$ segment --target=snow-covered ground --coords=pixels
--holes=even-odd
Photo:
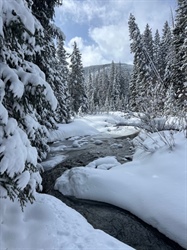
[[[128,210],[156,228],[161,232],[181,245],[182,247],[187,248],[187,140],[183,132],[178,132],[171,136],[165,132],[169,139],[169,144],[173,144],[173,149],[163,142],[163,138],[164,134],[156,133],[146,139],[143,143],[149,151],[144,151],[142,147],[136,150],[133,161],[122,165],[111,158],[99,159],[91,163],[86,167],[76,167],[67,171],[56,181],[55,188],[67,195],[73,195],[79,198],[89,199],[107,202]],[[109,123],[113,125],[113,117],[109,116],[106,122],[106,117],[102,119],[96,116],[94,117],[84,117],[84,123],[87,119],[87,123],[92,127],[94,123],[94,128],[103,132],[108,131]]]
[[[36,201],[32,205],[28,203],[23,213],[17,200],[13,203],[7,199],[0,199],[0,250],[21,250],[25,249],[30,250],[32,249],[43,250],[51,249],[49,250],[89,250],[93,249],[102,250],[111,250],[116,249],[123,250],[134,249],[121,242],[100,230],[96,230],[78,213],[74,210],[66,206],[64,203],[52,196],[43,194],[36,194]],[[100,116],[95,118],[91,117],[92,122],[90,122],[88,118],[75,119],[75,121],[69,124],[59,124],[59,129],[51,133],[50,141],[62,141],[67,138],[71,137],[73,141],[84,142],[80,137],[87,135],[96,135],[100,134],[97,122],[101,123],[99,127],[101,129],[110,123],[104,122],[104,126],[102,121],[108,117],[104,117]],[[48,169],[64,160],[64,156],[61,152],[59,156],[42,163],[44,168]],[[63,151],[68,147],[61,145],[58,147],[51,147],[51,150]],[[112,123],[109,124],[112,126],[116,123],[114,118]],[[111,159],[110,159],[111,163],[118,163]]]
[[[151,137],[145,140],[144,145],[154,153],[146,152],[140,148],[136,151],[133,161],[122,165],[113,157],[100,158],[89,164],[85,167],[74,168],[64,173],[56,182],[55,187],[63,193],[83,198],[107,202],[129,210],[134,214],[155,227],[167,236],[177,242],[186,249],[187,247],[187,140],[182,132],[174,133],[174,140],[175,144],[172,150],[167,147],[156,133]],[[7,199],[0,199],[0,250],[47,249],[79,250],[102,249],[133,249],[99,230],[95,230],[82,216],[72,209],[68,207],[59,200],[49,195],[41,194],[36,194],[36,200],[33,205],[28,204],[23,213],[19,206],[18,201],[13,203]],[[79,143],[84,135],[99,136],[104,133],[113,136],[121,136],[133,133],[138,131],[131,127],[116,127],[115,125],[126,119],[119,114],[106,115],[88,116],[76,119],[73,123],[66,125],[59,125],[58,130],[51,133],[50,142],[61,141],[67,138],[72,138]],[[58,150],[63,151],[65,148],[62,144]],[[56,162],[63,159],[63,154],[60,159],[56,159]]]
[[[79,213],[67,206],[62,202],[53,196],[42,194],[36,194],[36,200],[33,205],[28,204],[22,213],[19,203],[6,200],[0,199],[0,206],[1,210],[0,215],[0,249],[3,250],[58,250],[89,250],[93,249],[102,250],[104,249],[109,250],[131,250],[133,249],[103,232],[103,231],[94,229]]]
[[[72,137],[79,136],[94,135],[92,136],[98,135],[99,137],[99,135],[103,136],[103,134],[116,137],[119,136],[127,136],[137,132],[138,130],[131,126],[121,127],[117,127],[116,125],[123,122],[127,121],[127,120],[124,116],[123,118],[123,113],[117,112],[115,113],[108,114],[94,115],[88,115],[80,118],[80,117],[75,119],[72,123],[68,124],[60,124],[58,125],[58,129],[51,132],[49,138],[49,142],[51,142],[63,140]],[[139,125],[139,119],[135,118],[131,118],[131,123],[133,122],[134,124],[138,123]]]

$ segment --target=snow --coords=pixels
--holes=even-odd
[[[92,168],[107,169],[109,169],[116,166],[120,165],[120,164],[116,159],[114,156],[109,156],[101,158],[100,158],[96,160],[95,160],[87,165],[87,167]]]
[[[2,104],[0,101],[0,118],[1,124],[7,124],[8,120],[8,113],[6,109]]]
[[[173,147],[164,142],[159,133],[155,133],[148,137],[140,135],[143,139],[142,144],[135,143],[138,147],[131,162],[123,164],[119,163],[114,156],[99,158],[84,167],[75,167],[64,172],[62,176],[58,178],[54,187],[66,195],[72,195],[80,198],[101,201],[116,205],[131,212],[170,238],[179,243],[183,247],[187,249],[187,140],[182,132],[173,133]],[[49,195],[36,193],[35,188],[38,184],[41,190],[41,176],[36,172],[31,172],[26,169],[24,163],[26,161],[36,166],[37,162],[37,154],[36,149],[32,147],[25,133],[17,127],[17,123],[12,119],[8,119],[8,115],[3,110],[3,105],[0,110],[7,117],[4,121],[4,128],[9,134],[5,141],[3,126],[0,130],[2,141],[0,151],[6,156],[0,165],[1,173],[7,171],[11,176],[13,165],[19,174],[17,180],[18,188],[23,189],[28,183],[31,187],[31,191],[35,196],[35,201],[32,205],[28,203],[22,212],[18,201],[12,202],[6,197],[6,190],[0,185],[0,204],[0,234],[1,250],[27,249],[48,250],[57,249],[70,250],[104,249],[108,250],[119,249],[133,249],[128,246],[99,230],[95,230],[81,215],[54,197]],[[94,116],[77,117],[71,124],[59,124],[57,129],[50,134],[50,140],[54,142],[51,148],[52,154],[60,151],[59,157],[51,157],[42,163],[44,169],[49,169],[65,159],[61,152],[67,149],[68,145],[73,143],[81,147],[86,143],[86,135],[93,136],[93,140],[108,136],[121,136],[133,133],[138,131],[131,127],[115,126],[126,119],[122,114],[114,113]],[[111,147],[120,147],[120,144],[112,144]],[[61,145],[66,138],[67,145]],[[140,121],[133,118],[135,124]],[[164,131],[167,136],[171,132]],[[35,127],[35,121],[30,123]],[[142,150],[145,145],[147,150]],[[17,160],[19,154],[19,165]]]
[[[175,143],[173,149],[163,142],[158,133],[153,134],[154,141],[149,137],[145,140],[145,144],[152,148],[156,140],[158,146],[154,153],[146,152],[141,148],[137,149],[134,156],[133,161],[121,165],[118,161],[115,163],[114,159],[104,158],[96,160],[85,167],[75,167],[69,170],[65,171],[63,175],[56,180],[55,188],[65,195],[77,196],[77,198],[88,199],[106,202],[120,207],[129,211],[157,229],[171,239],[175,241],[183,247],[187,249],[187,140],[182,132],[178,132],[173,135]],[[108,164],[113,162],[114,164],[108,167]]]
[[[17,74],[21,80],[22,84],[26,85],[30,85],[33,89],[33,93],[31,90],[31,94],[35,95],[36,87],[40,86],[44,88],[43,92],[47,101],[49,102],[53,111],[56,109],[57,105],[57,100],[55,96],[54,97],[54,93],[48,82],[46,82],[44,78],[43,73],[38,66],[30,62],[28,62],[28,66],[27,66],[32,73],[26,72],[25,72],[21,66],[16,72]]]
[[[16,120],[12,118],[8,119],[8,115],[7,111],[0,102],[1,112],[0,119],[1,124],[4,123],[0,128],[0,146],[1,144],[0,150],[1,154],[0,169],[0,174],[4,177],[0,181],[0,198],[7,197],[7,190],[2,186],[3,182],[7,183],[6,182],[5,177],[14,179],[15,186],[21,190],[22,190],[28,185],[30,185],[31,193],[35,194],[35,189],[38,185],[41,190],[41,178],[38,171],[33,174],[27,170],[25,172],[26,164],[28,170],[31,165],[36,166],[37,162],[37,153],[36,148],[32,147],[28,138],[24,131],[19,128]],[[2,113],[6,118],[1,118]]]
[[[95,135],[103,137],[103,133],[107,136],[119,137],[122,136],[128,136],[135,133],[140,130],[138,130],[131,126],[122,127],[120,128],[116,127],[116,126],[119,122],[126,121],[126,119],[120,116],[123,114],[121,113],[116,112],[111,114],[93,115],[88,115],[80,118],[80,117],[75,118],[74,121],[68,124],[60,124],[58,125],[58,129],[56,130],[51,131],[49,137],[49,142],[60,141],[74,136],[78,136]],[[99,144],[99,140],[98,138],[98,142]]]
[[[33,34],[35,33],[35,29],[42,29],[41,25],[40,24],[37,20],[32,14],[27,5],[25,1],[15,0],[8,0],[10,1],[5,0],[1,0],[0,3],[0,11],[1,9],[0,15],[1,19],[0,20],[0,35],[4,36],[3,35],[3,31],[2,27],[3,25],[3,21],[6,22],[7,25],[12,21],[18,20],[20,18],[23,24],[26,28],[28,30]]]
[[[30,172],[26,170],[26,171],[23,172],[14,180],[17,181],[18,188],[20,188],[22,190],[26,187],[30,180]]]
[[[60,124],[58,125],[58,129],[56,130],[51,131],[50,135],[49,136],[49,142],[60,141],[75,136],[79,136],[94,135],[98,134],[98,131],[92,127],[88,125],[83,121],[79,119],[75,119],[74,121],[68,124]]]
[[[3,35],[3,22],[2,13],[3,1],[0,1],[0,34],[3,38],[4,33]]]
[[[57,156],[51,157],[47,159],[41,163],[42,166],[45,171],[49,170],[53,168],[57,165],[65,160],[67,156],[63,155],[59,155]]]
[[[11,83],[10,88],[14,95],[14,97],[18,97],[18,98],[22,97],[24,90],[24,86],[22,82],[19,79],[17,75],[8,65],[4,63],[0,63],[0,77],[4,79],[4,82],[5,84],[10,81]]]
[[[7,199],[0,199],[0,205],[1,209],[0,218],[0,234],[1,250],[27,249],[48,250],[46,249],[55,250],[59,249],[68,250],[86,250],[90,249],[121,250],[130,250],[134,249],[111,237],[102,231],[94,229],[79,213],[67,206],[55,197],[44,194],[36,194],[36,201],[32,205],[28,203],[26,208],[24,208],[24,212],[21,211],[19,203],[15,201],[14,203]]]

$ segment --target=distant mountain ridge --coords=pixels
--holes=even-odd
[[[110,64],[96,65],[95,65],[84,67],[84,75],[87,76],[91,73],[96,73],[105,69],[106,70],[110,70],[111,64],[110,62]],[[122,69],[127,72],[130,73],[132,73],[133,67],[134,66],[129,64],[123,63],[114,63],[117,68],[120,64],[122,68]]]

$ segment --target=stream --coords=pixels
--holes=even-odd
[[[53,168],[46,171],[42,174],[43,182],[43,192],[54,196],[64,202],[64,203],[77,211],[86,218],[89,223],[96,229],[100,229],[112,236],[138,250],[184,250],[182,247],[159,232],[158,230],[147,224],[134,215],[127,211],[112,205],[100,202],[87,200],[78,199],[74,197],[68,197],[55,190],[54,189],[55,180],[62,175],[64,171],[73,167],[83,166],[100,157],[111,156],[116,156],[116,158],[121,164],[133,159],[132,158],[134,150],[132,146],[131,139],[137,135],[137,133],[133,135],[121,137],[118,137],[105,135],[99,136],[87,136],[76,138],[70,138],[66,140],[53,143],[51,146],[51,152],[48,157],[49,158],[61,155],[65,155],[65,159]]]

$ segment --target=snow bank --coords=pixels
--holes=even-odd
[[[55,142],[53,141],[63,140],[71,137],[78,136],[95,135],[99,133],[97,130],[92,127],[88,125],[83,121],[78,119],[75,119],[74,121],[68,124],[60,124],[58,125],[58,129],[56,130],[51,131],[49,137],[49,142]]]
[[[59,163],[63,162],[66,158],[68,156],[62,155],[56,155],[58,156],[51,157],[48,159],[42,162],[41,164],[44,170],[46,171],[51,169],[58,165]]]
[[[8,200],[0,199],[0,205],[1,209],[0,218],[0,234],[1,250],[9,249],[10,250],[21,249],[54,250],[58,249],[69,250],[86,250],[90,249],[121,250],[130,250],[134,249],[99,230],[96,230],[78,213],[64,204],[59,200],[52,196],[43,194],[36,194],[36,200],[33,205],[28,204],[23,213],[17,202],[12,202]]]
[[[75,136],[97,135],[99,135],[103,136],[104,133],[107,136],[116,137],[125,136],[129,136],[133,134],[137,133],[138,130],[131,126],[121,127],[116,127],[117,124],[123,121],[124,121],[125,118],[118,115],[120,114],[112,114],[92,115],[88,115],[80,118],[76,118],[74,121],[69,124],[59,124],[57,130],[54,130],[50,132],[49,141],[50,142],[61,140]]]
[[[175,147],[173,151],[169,150],[167,146],[162,145],[155,153],[145,153],[139,149],[136,153],[132,162],[117,166],[108,170],[98,168],[80,167],[74,168],[65,172],[62,176],[58,178],[55,185],[55,189],[57,189],[65,195],[72,195],[81,198],[106,202],[128,210],[149,224],[156,228],[161,232],[181,245],[182,247],[187,248],[187,140],[182,132],[174,134],[175,142]],[[153,136],[159,138],[157,133]],[[102,160],[99,164],[105,164]],[[149,140],[149,144],[154,142]],[[88,165],[93,165],[96,163],[91,163]],[[108,159],[106,163],[108,164]]]

